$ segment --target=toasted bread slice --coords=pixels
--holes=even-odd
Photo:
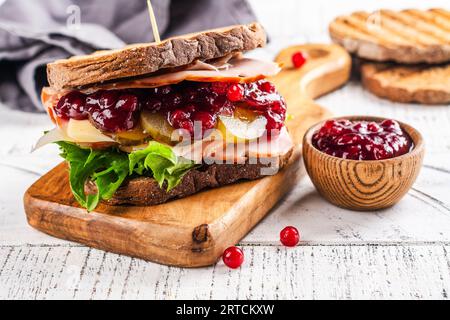
[[[179,186],[169,192],[159,186],[158,182],[150,177],[141,177],[129,180],[117,190],[112,199],[108,200],[107,204],[116,206],[121,205],[149,206],[162,204],[175,199],[185,198],[206,189],[217,188],[235,183],[241,181],[245,181],[256,180],[265,177],[263,169],[269,167],[275,171],[282,170],[289,162],[293,154],[294,149],[292,149],[284,155],[270,160],[272,166],[266,164],[267,162],[256,164],[216,164],[191,170],[184,176],[182,181]],[[85,189],[88,194],[95,194],[97,190],[93,183],[87,183]]]
[[[109,81],[145,75],[164,69],[180,67],[190,64],[196,60],[204,61],[224,57],[231,53],[248,51],[266,45],[266,33],[260,24],[254,23],[247,25],[239,25],[171,38],[159,43],[136,44],[117,50],[101,51],[85,56],[78,56],[54,62],[47,65],[48,80],[51,87],[57,90],[76,88]]]
[[[450,11],[442,9],[432,9],[427,11],[407,10],[396,12],[388,10],[381,10],[371,14],[366,12],[356,12],[350,15],[337,17],[330,25],[329,29],[331,37],[335,42],[342,45],[350,52],[355,54],[361,58],[383,62],[390,61],[407,64],[428,63],[432,64],[450,62]]]
[[[427,65],[420,65],[416,66],[374,63],[363,63],[361,67],[362,80],[365,88],[379,97],[388,99],[396,102],[430,104],[446,104],[450,103],[450,64],[433,66]]]

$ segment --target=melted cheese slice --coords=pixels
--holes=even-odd
[[[65,127],[66,135],[74,141],[81,143],[88,143],[109,142],[115,142],[113,139],[105,135],[99,130],[93,126],[89,120],[69,120],[66,129]]]
[[[48,132],[42,137],[38,141],[34,147],[33,151],[43,147],[48,144],[62,141],[76,143],[81,145],[85,144],[89,147],[95,144],[102,145],[115,144],[116,142],[111,138],[105,135],[91,124],[88,120],[75,120],[71,119],[66,123],[60,124],[54,129]]]

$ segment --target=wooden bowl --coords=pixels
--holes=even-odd
[[[421,134],[414,128],[406,124],[399,122],[401,127],[413,140],[415,147],[410,153],[393,159],[374,161],[359,161],[343,159],[331,156],[318,150],[312,143],[312,136],[325,122],[321,122],[309,129],[305,135],[303,143],[303,153],[305,165],[310,178],[321,195],[330,202],[340,207],[352,210],[363,211],[370,211],[388,208],[398,203],[412,187],[421,169],[425,152],[424,142]],[[386,119],[377,117],[361,116],[334,118],[338,120],[342,119],[374,121],[380,122]]]

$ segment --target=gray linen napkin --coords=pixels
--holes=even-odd
[[[43,111],[39,96],[40,90],[46,83],[45,64],[54,60],[74,55],[89,53],[96,50],[119,48],[126,44],[153,41],[153,35],[151,29],[145,0],[39,0],[35,1],[23,0],[0,0],[0,101],[12,108],[28,111]],[[152,0],[162,39],[172,36],[235,24],[248,23],[257,20],[246,0]]]

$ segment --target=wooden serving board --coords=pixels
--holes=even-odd
[[[28,221],[31,226],[52,236],[81,243],[99,249],[140,258],[162,264],[186,267],[199,267],[215,264],[226,248],[237,243],[259,222],[265,217],[274,205],[294,187],[305,173],[301,159],[300,145],[304,134],[310,126],[330,116],[328,111],[314,103],[312,99],[338,88],[348,80],[351,66],[351,59],[343,49],[334,45],[304,45],[283,50],[276,60],[285,66],[284,70],[276,77],[272,79],[286,99],[289,107],[288,111],[294,118],[288,122],[289,130],[297,147],[289,165],[277,175],[256,181],[246,182],[204,192],[187,198],[152,207],[114,207],[101,204],[94,212],[88,213],[77,204],[70,191],[66,164],[61,164],[45,175],[28,189],[24,197],[24,205]],[[292,69],[291,55],[299,49],[309,54],[309,59],[302,69]]]

